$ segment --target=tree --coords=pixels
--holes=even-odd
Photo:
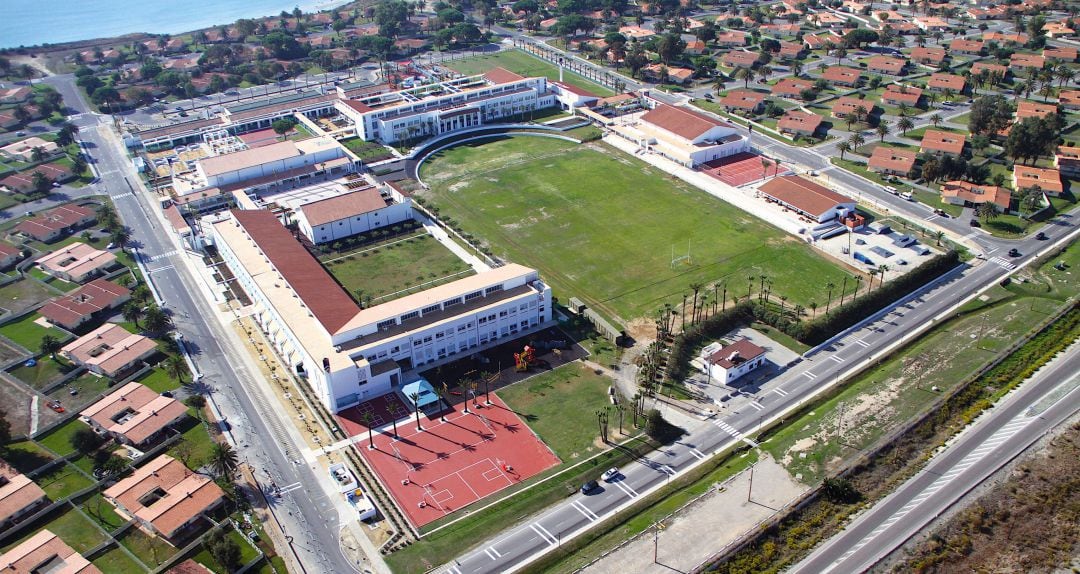
[[[835,288],[835,284],[829,281],[825,286],[827,290],[826,309],[826,315],[828,315],[831,303],[832,293]]]
[[[849,143],[844,141],[837,144],[837,149],[840,153],[840,159],[843,160],[845,152],[851,151],[851,147]]]
[[[650,409],[646,417],[646,425],[645,430],[646,434],[655,439],[659,436],[666,422],[658,409]]]
[[[0,452],[3,452],[6,444],[10,442],[11,438],[11,425],[6,416],[6,411],[2,408],[0,408]]]
[[[239,456],[230,444],[226,443],[215,443],[211,450],[209,465],[217,475],[226,479],[231,482],[234,474],[239,466]]]
[[[1005,128],[1013,119],[1013,109],[1011,104],[1004,96],[998,95],[981,96],[973,102],[969,116],[968,128],[971,134],[983,134],[992,135]]]
[[[225,536],[223,530],[217,530],[206,543],[207,549],[216,562],[230,572],[237,570],[241,565],[242,554],[241,549],[238,543],[230,537]]]
[[[95,89],[91,95],[92,102],[100,106],[119,102],[121,99],[119,92],[114,88],[110,86],[102,86]]]
[[[885,274],[889,269],[888,265],[879,265],[877,269],[879,274],[879,288],[884,282]]]
[[[46,335],[42,337],[40,345],[40,353],[43,355],[50,355],[51,359],[56,360],[56,354],[62,347],[60,341],[52,335]]]
[[[934,113],[929,119],[931,123],[935,128],[940,126],[943,121],[943,117],[938,113]]]
[[[848,139],[849,144],[853,152],[857,152],[858,148],[865,144],[865,139],[860,133],[856,132],[851,134]]]
[[[835,503],[843,503],[848,504],[856,502],[861,499],[861,495],[851,482],[846,479],[840,478],[828,478],[823,483],[823,492],[826,498]]]
[[[113,230],[110,237],[111,242],[115,243],[121,250],[121,251],[126,253],[126,247],[131,238],[131,230],[125,226],[120,226]]]
[[[168,357],[165,364],[165,369],[171,379],[175,379],[178,383],[183,384],[185,375],[187,374],[188,370],[186,363],[179,355],[173,355]]]
[[[198,394],[194,394],[187,397],[184,401],[184,403],[195,411],[197,417],[201,413],[203,408],[207,405],[207,399],[202,395]]]
[[[69,440],[72,447],[79,452],[88,455],[94,452],[101,445],[102,439],[98,434],[88,427],[80,426],[71,436]]]
[[[80,176],[85,173],[89,166],[88,162],[83,155],[80,153],[75,155],[72,159],[72,167],[73,173]]]
[[[34,171],[31,176],[32,185],[35,193],[39,193],[40,194],[48,192],[52,185],[52,180],[39,171]]]
[[[750,69],[744,68],[740,68],[734,72],[734,78],[737,80],[741,79],[744,80],[744,87],[748,88],[748,82],[753,78],[753,73]]]
[[[909,118],[905,117],[901,117],[897,122],[897,127],[901,129],[902,135],[906,137],[907,131],[914,128],[914,122]]]
[[[414,410],[416,419],[417,431],[422,431],[419,414],[420,411],[418,402],[419,400],[419,394],[414,392],[409,395],[409,397],[412,401],[414,406]],[[467,409],[467,403],[466,406]]]
[[[112,205],[108,203],[103,203],[96,209],[96,215],[99,223],[103,225],[107,229],[111,231],[118,223],[118,217],[116,212]]]
[[[373,416],[371,412],[366,411],[361,413],[360,418],[363,425],[367,428],[369,436],[369,448],[374,450],[373,433]]]
[[[37,146],[31,149],[31,161],[36,163],[44,160],[46,156],[44,151],[42,147]]]
[[[890,132],[889,122],[887,120],[881,119],[875,129],[880,138],[880,142],[883,143],[884,139]]]
[[[982,219],[983,223],[986,223],[997,218],[998,213],[992,202],[984,202],[977,205],[974,211],[976,216]]]
[[[402,413],[401,408],[398,402],[394,401],[389,401],[386,407],[389,414],[392,420],[394,436],[397,438],[398,434],[396,427],[396,422]]]
[[[392,39],[398,35],[407,22],[408,18],[408,4],[402,0],[382,0],[376,4],[374,14],[374,21],[379,27],[379,32],[381,36]]]
[[[144,313],[144,325],[147,331],[158,334],[163,334],[172,329],[172,322],[170,317],[159,307],[155,304],[151,303],[146,309]]]
[[[70,122],[66,121],[61,124],[61,126],[57,133],[57,138],[56,143],[62,147],[72,144],[75,140],[75,136],[78,132],[78,127]]]

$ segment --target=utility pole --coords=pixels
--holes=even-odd
[[[754,467],[757,465],[755,463],[751,465],[750,470],[749,485],[747,498],[747,502],[751,502],[752,487],[754,471]]]
[[[654,523],[654,564],[658,564],[658,537],[659,531],[665,528],[664,524],[660,522]]]

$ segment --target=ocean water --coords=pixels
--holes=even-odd
[[[327,9],[345,4],[345,0],[82,0],[0,0],[0,48],[56,43],[118,36],[137,32],[173,34],[235,22],[237,19],[279,15],[282,10],[291,11],[298,5],[305,13]]]

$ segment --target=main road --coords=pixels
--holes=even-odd
[[[790,574],[858,573],[868,570],[909,539],[965,495],[1033,444],[1047,432],[1080,411],[1080,344],[1074,344],[1061,356],[1036,373],[1028,383],[966,432],[946,450],[935,457],[927,467],[869,510],[791,569]]]
[[[285,493],[270,497],[271,508],[305,573],[350,573],[358,569],[340,550],[340,521],[335,505],[318,485],[327,482],[299,452],[303,441],[281,416],[275,399],[266,395],[238,340],[237,333],[225,330],[200,293],[206,291],[199,278],[192,275],[183,260],[187,256],[172,240],[140,182],[112,126],[111,118],[91,113],[73,85],[71,76],[56,76],[45,80],[59,88],[73,112],[92,164],[100,177],[90,188],[111,198],[120,217],[132,232],[133,241],[165,307],[171,313],[178,331],[193,353],[193,360],[210,390],[210,398],[228,422],[226,426],[242,460],[250,464],[257,478],[267,485],[274,483]],[[339,517],[346,522],[352,517]]]
[[[680,441],[623,469],[619,478],[590,495],[576,494],[545,512],[509,529],[496,538],[482,542],[478,547],[445,565],[443,571],[457,574],[508,572],[519,569],[605,518],[708,458],[741,442],[753,442],[748,436],[794,409],[856,369],[880,358],[947,317],[957,305],[1004,278],[1019,265],[1032,260],[1055,244],[1080,233],[1071,214],[1061,214],[1050,227],[1048,241],[1028,239],[1012,243],[1024,254],[1012,261],[998,256],[974,266],[964,265],[931,284],[916,291],[868,320],[865,324],[842,335],[779,376],[766,383],[752,395],[732,402],[725,415],[703,421]]]

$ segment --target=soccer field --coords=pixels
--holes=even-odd
[[[482,238],[499,257],[537,268],[562,300],[575,295],[602,312],[626,320],[652,315],[665,303],[680,304],[693,283],[710,284],[726,280],[729,298],[746,295],[750,276],[756,294],[761,274],[772,280],[774,297],[787,296],[789,305],[817,302],[823,306],[828,282],[840,285],[846,272],[798,240],[703,192],[603,143],[579,144],[544,138],[519,137],[457,147],[437,153],[424,164],[421,176],[431,189],[422,193],[447,216],[455,219],[468,231]],[[692,264],[672,266],[672,254],[685,255],[689,243]]]
[[[462,74],[469,75],[480,74],[497,67],[501,67],[515,73],[528,77],[543,76],[551,80],[559,80],[559,71],[557,66],[520,50],[505,50],[492,54],[470,57],[459,60],[450,60],[442,62],[442,64]],[[601,97],[613,96],[616,92],[567,70],[564,74],[564,81],[568,84],[581,88]]]

